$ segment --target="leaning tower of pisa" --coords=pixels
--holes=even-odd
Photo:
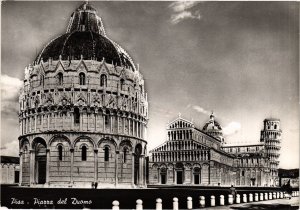
[[[265,119],[264,122],[264,128],[261,132],[261,142],[265,142],[265,151],[270,160],[270,177],[269,184],[274,186],[278,185],[277,178],[278,180],[278,169],[280,152],[281,134],[282,133],[280,125],[280,120],[278,119]]]

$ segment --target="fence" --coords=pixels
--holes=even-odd
[[[237,204],[242,202],[244,203],[251,202],[255,202],[259,201],[277,199],[281,199],[285,198],[287,194],[283,192],[268,192],[270,193],[264,192],[266,193],[257,193],[241,194],[243,195],[237,194],[235,200],[234,199],[233,195],[228,194],[227,199],[227,203],[230,205],[235,203]],[[218,204],[221,206],[225,205],[225,196],[221,195],[217,197],[213,195],[211,195],[209,200],[207,201],[205,200],[205,196],[199,196],[199,205],[193,207],[192,197],[187,197],[186,203],[186,207],[187,209],[200,208],[208,207],[208,206],[212,207],[216,206],[216,199],[220,199],[219,200]],[[156,210],[162,210],[163,208],[163,203],[162,199],[158,198],[156,200]],[[179,200],[176,196],[173,199],[173,210],[178,210],[179,208]],[[141,199],[137,199],[139,200],[136,200],[136,210],[143,210],[143,202]],[[116,200],[112,202],[112,210],[119,210],[120,208],[120,203]],[[293,191],[291,195],[295,197],[299,196],[299,191]],[[253,194],[254,196],[254,201],[253,198]],[[241,199],[242,196],[242,201]]]

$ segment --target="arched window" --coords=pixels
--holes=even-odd
[[[277,125],[275,123],[274,128],[275,129],[277,129]]]
[[[63,75],[60,71],[60,73],[58,73],[58,85],[63,85]]]
[[[105,115],[104,118],[105,122],[105,126],[109,126],[109,115]]]
[[[81,85],[85,85],[85,74],[84,73],[80,73],[79,76],[79,84]]]
[[[82,146],[82,161],[86,161],[87,159],[87,147],[86,146]]]
[[[107,145],[104,149],[104,161],[109,161],[109,148]]]
[[[122,90],[123,92],[125,83],[124,79],[121,79],[120,82],[120,90]]]
[[[107,87],[107,76],[104,74],[103,73],[100,77],[100,86],[103,87]]]
[[[63,153],[63,149],[62,145],[59,145],[58,148],[58,152],[59,160],[62,161]]]
[[[80,122],[80,115],[79,108],[75,108],[74,111],[74,122],[75,124],[79,124]]]
[[[123,150],[123,163],[126,163],[127,159],[127,154],[128,152],[126,146]]]

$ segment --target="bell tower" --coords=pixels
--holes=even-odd
[[[280,128],[280,120],[278,119],[265,119],[264,122],[264,128],[261,132],[261,140],[259,140],[265,144],[265,151],[270,161],[270,185],[278,186],[278,182],[275,180],[278,180],[278,169],[280,152],[281,134],[282,132]]]

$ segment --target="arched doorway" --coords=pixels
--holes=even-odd
[[[161,184],[166,184],[167,180],[167,169],[165,168],[161,168],[160,171],[160,176]]]
[[[200,184],[201,182],[201,169],[199,167],[195,167],[197,168],[194,168],[193,174],[194,178],[194,184]]]
[[[184,167],[182,163],[180,162],[181,163],[176,163],[176,183],[179,184],[183,184],[184,176]]]
[[[46,164],[47,160],[46,151],[47,148],[46,143],[43,139],[39,138],[35,140],[34,145],[35,157],[34,176],[35,183],[40,184],[45,184],[46,182]]]
[[[142,153],[142,148],[141,144],[137,144],[135,148],[134,161],[134,184],[137,185],[139,184],[139,181],[141,177],[140,176],[140,168],[139,170],[140,162],[140,157]]]

